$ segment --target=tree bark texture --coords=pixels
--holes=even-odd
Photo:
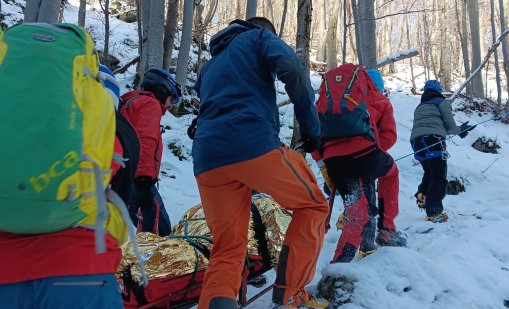
[[[363,65],[368,68],[372,68],[376,67],[377,61],[376,28],[376,24],[374,10],[374,0],[359,0],[358,3],[359,16],[361,17],[361,27],[362,31],[361,40],[361,47],[363,56]]]
[[[246,20],[252,17],[255,17],[257,13],[257,0],[247,0],[246,13]]]
[[[278,35],[279,38],[282,38],[284,32],[284,28],[286,20],[288,8],[288,0],[284,0],[283,11],[280,27]]]
[[[506,78],[506,86],[509,97],[509,50],[508,46],[509,38],[506,37],[506,38],[502,40],[502,47],[503,67]],[[503,0],[499,0],[499,6],[500,22],[501,32],[503,32],[507,27],[507,22],[505,18],[505,13],[504,2]],[[509,104],[506,104],[506,110],[509,110]],[[509,98],[508,101],[509,103]]]
[[[191,44],[193,24],[194,0],[184,0],[183,21],[183,25],[180,48],[179,50],[177,62],[176,81],[184,87],[186,84],[186,78],[188,69],[189,55]]]
[[[502,92],[501,84],[500,77],[501,79],[499,64],[498,52],[494,51],[494,58],[495,62],[494,63],[496,75],[497,95],[497,103],[499,108],[503,107],[502,106],[502,98],[501,100]],[[496,41],[496,34],[495,13],[495,9],[494,0],[490,0],[490,10],[491,18],[492,40],[493,45]]]
[[[78,15],[78,25],[82,27],[86,26],[85,25],[86,9],[86,0],[80,0],[79,4]]]
[[[38,22],[57,23],[59,18],[61,0],[29,0],[26,4],[24,20],[26,22]]]
[[[105,21],[104,41],[103,56],[103,62],[106,66],[110,67],[109,58],[109,52],[110,26],[110,22],[109,18],[110,14],[109,10],[110,0],[105,0],[103,9]]]
[[[329,18],[327,28],[327,69],[333,68],[337,66],[337,53],[338,55],[337,46],[337,32],[339,13],[339,0],[332,0],[332,6],[329,6],[330,10],[329,11]]]
[[[297,19],[296,52],[301,55],[306,64],[306,67],[309,68],[310,33],[312,14],[312,4],[311,0],[298,0]],[[294,148],[301,139],[299,122],[297,120],[294,115],[294,124],[292,137],[291,142],[291,148]]]
[[[164,23],[165,17],[164,13],[165,1],[163,0],[151,0],[150,8],[149,27],[147,36],[148,46],[149,46],[148,50],[147,69],[156,68],[163,68],[163,57],[164,49],[163,45],[164,37]]]
[[[142,50],[140,62],[141,75],[145,73],[148,69],[148,62],[149,48],[150,48],[148,40],[148,34],[150,22],[150,17],[151,1],[142,0],[138,0],[141,5],[141,13],[142,35],[142,40],[141,42],[142,46]]]
[[[175,35],[177,31],[177,27],[179,6],[179,0],[168,0],[167,6],[165,27],[164,28],[164,39],[163,43],[164,47],[163,58],[163,67],[165,70],[169,70],[171,63],[171,59],[174,46]]]
[[[467,9],[469,16],[471,34],[472,44],[472,68],[476,68],[480,66],[481,60],[481,42],[479,22],[479,9],[478,0],[467,0]],[[484,98],[484,92],[483,85],[482,74],[476,74],[472,79],[472,96],[478,98]]]
[[[364,65],[364,57],[361,44],[362,40],[362,34],[363,30],[362,28],[362,24],[360,20],[361,18],[360,14],[357,0],[351,0],[351,8],[355,26],[354,25],[355,35],[355,41],[357,53],[358,63],[362,65]]]

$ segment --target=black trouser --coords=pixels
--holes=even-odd
[[[419,160],[424,171],[421,183],[418,187],[418,192],[425,194],[425,207],[427,216],[436,216],[444,211],[442,201],[446,195],[447,181],[447,160],[445,156],[440,155],[434,157],[426,158]],[[429,148],[429,152],[444,152],[446,148],[445,142],[442,137],[433,135],[429,135],[425,136],[419,137],[412,141],[414,152],[439,142],[441,143]],[[425,156],[425,150],[424,152],[419,153],[421,158]]]
[[[166,210],[162,199],[155,184],[151,187],[153,198],[153,203],[149,207],[143,206],[139,206],[140,204],[137,198],[139,188],[135,183],[135,192],[133,200],[129,207],[130,217],[137,228],[138,232],[149,232],[163,236],[171,235],[172,229],[170,219]]]
[[[346,225],[341,236],[332,262],[348,262],[352,260],[359,245],[362,251],[369,251],[375,249],[376,216],[378,212],[376,205],[376,193],[374,181],[379,177],[387,174],[393,164],[392,158],[377,147],[373,147],[347,156],[335,157],[324,160],[326,166],[330,177],[342,197],[345,207],[345,214],[349,220]]]

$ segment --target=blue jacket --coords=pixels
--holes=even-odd
[[[300,125],[300,134],[305,137],[319,136],[320,128],[314,104],[314,93],[310,83],[309,74],[302,59],[296,55],[292,49],[276,36],[267,30],[259,28],[251,28],[234,23],[211,38],[210,46],[212,58],[203,68],[194,87],[198,93],[201,101],[197,127],[192,152],[195,175],[219,167],[255,158],[280,147],[282,143],[279,138],[279,116],[276,101],[275,76],[285,84],[285,88],[294,106],[295,114]]]

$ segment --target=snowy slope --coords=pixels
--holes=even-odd
[[[464,139],[456,137],[448,141],[449,161],[449,179],[462,177],[466,182],[466,191],[456,196],[447,196],[444,201],[445,209],[450,215],[449,223],[435,224],[423,221],[425,214],[417,209],[413,196],[422,176],[422,169],[412,156],[397,161],[400,172],[400,214],[395,224],[408,236],[408,248],[382,248],[366,259],[348,264],[328,265],[341,232],[330,230],[327,235],[312,285],[317,283],[322,275],[342,275],[355,283],[353,295],[349,295],[351,303],[343,306],[347,308],[504,308],[504,300],[509,300],[509,220],[509,197],[507,193],[509,182],[509,159],[507,154],[509,143],[506,126],[498,122],[490,121],[478,127]],[[164,155],[164,167],[175,179],[164,177],[161,189],[169,213],[174,223],[191,206],[200,201],[192,173],[192,163],[181,161],[167,151]],[[409,138],[414,110],[419,102],[419,97],[410,94],[410,84],[400,80],[408,80],[405,66],[398,66],[400,70],[399,78],[386,78],[387,87],[391,90],[390,98],[394,106],[398,130],[398,143],[389,151],[395,160],[411,153]],[[177,119],[167,115],[164,120],[176,129],[167,132],[164,137],[166,142],[176,142],[190,150],[191,144],[184,131],[191,118]],[[501,147],[498,154],[481,153],[470,146],[481,135],[497,140]],[[280,109],[281,120],[284,125],[281,131],[282,139],[287,142],[291,135],[292,105]],[[455,116],[458,123],[469,120],[472,125],[490,119],[491,115],[467,115],[458,111]],[[253,304],[248,308],[266,308],[270,298],[270,293]],[[332,218],[334,223],[342,209],[342,200],[337,198]],[[308,160],[320,183],[324,183],[313,161]],[[268,274],[269,281],[274,279],[274,272]],[[424,80],[419,80],[418,84],[422,87]],[[251,288],[250,295],[258,289]],[[284,100],[286,96],[281,95],[280,100]],[[314,82],[320,81],[314,76]]]
[[[423,222],[424,214],[418,210],[413,197],[422,174],[420,166],[411,156],[397,161],[400,172],[400,215],[395,223],[408,237],[409,248],[382,248],[363,260],[341,265],[329,265],[340,232],[332,230],[328,232],[317,267],[317,271],[310,288],[318,282],[322,275],[342,275],[354,282],[353,294],[344,296],[351,300],[343,308],[509,308],[509,169],[509,139],[506,125],[492,121],[478,127],[464,139],[456,137],[448,142],[449,160],[449,177],[463,178],[466,182],[466,192],[445,198],[445,209],[450,215],[449,222],[441,224]],[[163,118],[162,123],[171,127],[163,136],[165,144],[176,144],[188,160],[179,160],[167,147],[164,151],[160,185],[160,191],[173,224],[177,223],[185,211],[200,201],[190,159],[191,141],[187,138],[186,130],[192,119],[191,115],[178,118],[168,114]],[[397,144],[389,151],[396,160],[411,153],[409,138],[414,110],[420,99],[410,94],[409,71],[407,67],[398,65],[398,75],[386,77],[386,83],[391,92],[390,98],[394,106],[399,135]],[[137,50],[137,38],[135,24],[125,24],[112,19],[112,53],[125,63],[132,59]],[[497,140],[501,147],[498,154],[487,154],[476,151],[470,145],[481,135]],[[282,125],[281,136],[283,141],[290,142],[293,114],[292,105],[281,108],[280,113]],[[99,48],[102,44],[101,16],[88,12],[87,24]],[[3,1],[2,10],[10,13],[9,24],[22,19],[20,6]],[[466,114],[458,112],[456,116],[457,123],[469,120],[473,124],[489,119],[490,115]],[[270,292],[255,302],[248,308],[267,308],[270,301]],[[66,22],[76,21],[77,8],[68,4],[64,16]],[[116,77],[125,85],[131,83],[134,71]],[[334,223],[342,209],[342,202],[337,198],[332,218]],[[324,183],[315,164],[309,158],[309,163],[317,176],[319,183]],[[282,85],[278,84],[279,102],[287,99]],[[319,85],[319,77],[313,76],[314,85]],[[274,278],[274,273],[267,273],[270,283]],[[422,77],[417,82],[418,87],[424,84]],[[249,295],[254,294],[258,289],[250,288]],[[488,87],[494,89],[494,81]]]

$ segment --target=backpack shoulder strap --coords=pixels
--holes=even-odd
[[[124,103],[122,104],[126,106],[126,109],[129,109],[132,104],[134,100],[143,95],[140,93],[135,94],[133,97],[132,97],[129,99]]]

